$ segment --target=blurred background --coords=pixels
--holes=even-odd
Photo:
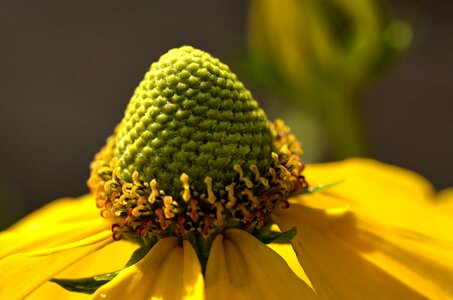
[[[184,1],[40,0],[0,0],[0,229],[5,228],[27,213],[56,198],[77,196],[87,192],[86,184],[89,163],[120,119],[134,89],[150,65],[169,49],[187,44],[207,51],[229,65],[264,107],[270,119],[280,116],[292,127],[304,145],[306,162],[330,161],[355,156],[366,156],[414,170],[428,178],[438,189],[453,185],[453,58],[453,17],[453,2],[410,0],[375,1],[367,0],[260,0]]]

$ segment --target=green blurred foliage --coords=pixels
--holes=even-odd
[[[368,152],[362,117],[360,98],[362,91],[385,70],[409,47],[412,37],[411,27],[403,21],[393,19],[389,10],[382,1],[364,0],[251,0],[249,9],[248,30],[248,51],[245,63],[247,70],[258,83],[276,95],[279,101],[272,101],[270,109],[283,117],[304,143],[309,162],[330,159],[339,159],[355,156],[366,156]]]

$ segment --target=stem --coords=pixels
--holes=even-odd
[[[291,96],[299,111],[303,110],[314,115],[322,126],[327,136],[328,140],[327,159],[342,159],[359,156],[368,156],[368,145],[363,122],[363,118],[359,98],[352,94],[348,88],[343,89],[326,87],[324,90],[320,89],[311,92],[296,90]],[[309,141],[304,142],[309,144]]]
[[[334,151],[333,155],[335,159],[343,159],[356,156],[368,156],[368,145],[364,128],[363,119],[360,103],[355,98],[351,98],[342,94],[333,94],[328,101],[324,101],[321,114],[322,121],[330,138],[332,150]]]

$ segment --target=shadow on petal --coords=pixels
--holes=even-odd
[[[84,257],[112,242],[111,231],[105,231],[74,243],[58,247],[35,252],[14,254],[5,258],[0,261],[0,272],[2,275],[0,278],[0,295],[6,299],[22,299],[60,272]]]
[[[81,278],[95,275],[104,274],[120,270],[124,267],[126,263],[130,258],[132,254],[138,247],[138,245],[127,241],[121,240],[109,244],[101,249],[90,254],[80,260],[76,263],[55,276],[57,278]],[[87,299],[91,298],[91,295],[82,293],[70,292],[55,283],[47,282],[29,296],[26,300],[57,299],[62,300],[83,299]]]
[[[348,299],[372,297],[390,299],[444,298],[452,295],[452,289],[450,284],[453,280],[451,256],[451,245],[434,243],[432,238],[421,235],[409,228],[399,228],[390,224],[377,223],[351,211],[336,215],[331,215],[325,210],[316,209],[294,204],[287,210],[281,212],[273,218],[282,230],[287,230],[293,226],[297,226],[298,234],[292,243],[301,264],[317,292],[322,298],[333,299],[344,298]],[[433,254],[442,255],[446,260],[441,260]]]
[[[88,195],[78,198],[67,198],[54,201],[27,216],[11,227],[7,230],[0,233],[0,259],[14,253],[36,251],[76,242],[105,230],[109,230],[110,226],[108,222],[99,217],[99,213],[95,206],[94,196]]]
[[[111,281],[97,290],[92,299],[129,299],[132,294],[136,300],[145,299],[203,299],[203,288],[204,284],[200,265],[197,257],[195,251],[190,244],[186,241],[181,245],[179,239],[175,237],[171,237],[160,240],[144,258],[137,263],[125,269]]]
[[[302,280],[296,276],[284,260],[279,255],[256,239],[250,234],[244,231],[236,229],[230,229],[225,231],[224,235],[218,235],[215,239],[212,246],[211,251],[206,270],[206,299],[315,299],[316,295],[310,287]]]

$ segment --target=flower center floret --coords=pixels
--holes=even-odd
[[[236,227],[251,231],[266,226],[271,211],[289,205],[286,199],[288,194],[307,187],[302,171],[304,166],[300,159],[302,152],[300,145],[280,120],[271,124],[250,93],[229,69],[217,59],[202,51],[186,46],[170,51],[153,64],[135,91],[126,110],[125,116],[92,163],[88,186],[95,195],[102,216],[111,219],[114,238],[184,236],[197,231],[205,237],[221,231],[227,227]]]

